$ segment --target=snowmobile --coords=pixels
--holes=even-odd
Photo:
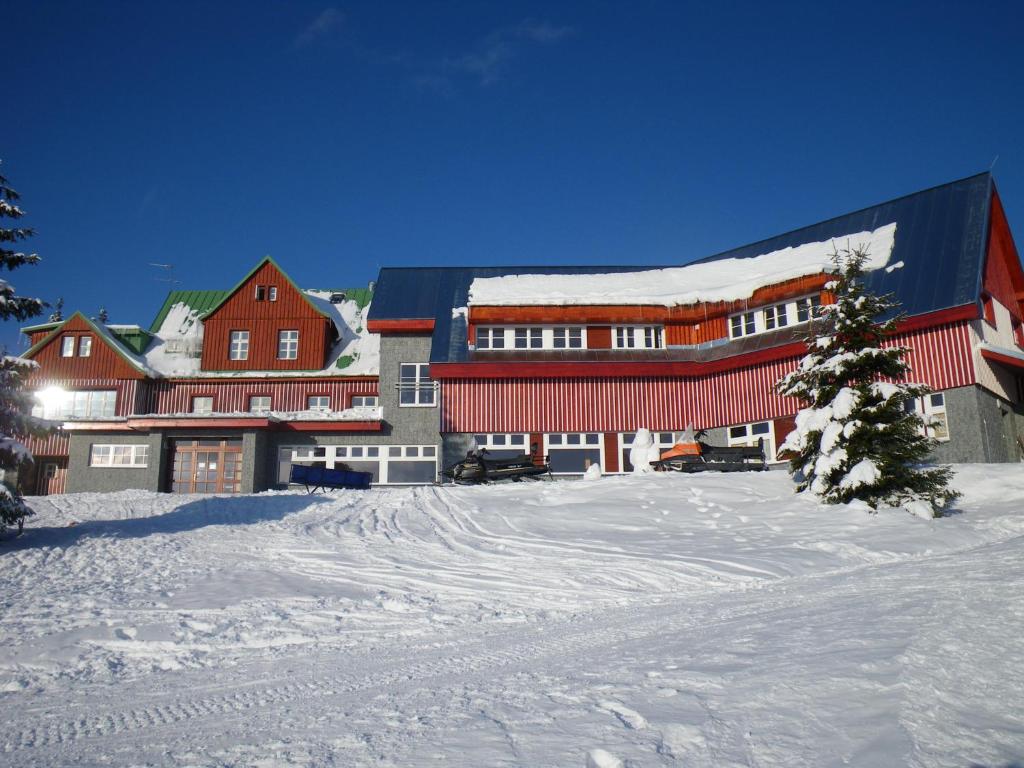
[[[442,472],[443,476],[457,483],[483,483],[506,479],[517,481],[527,478],[536,479],[545,474],[550,475],[550,464],[546,455],[542,464],[536,464],[531,453],[501,458],[489,456],[486,449],[468,451],[466,458]]]
[[[659,459],[650,463],[656,471],[700,472],[705,471],[734,472],[743,471],[763,471],[767,469],[763,440],[759,439],[757,446],[733,446],[727,447],[710,445],[694,437],[692,429],[688,428],[671,448],[661,453]]]

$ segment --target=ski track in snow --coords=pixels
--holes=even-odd
[[[0,549],[3,584],[0,665],[0,763],[7,765],[407,765],[1010,766],[1024,755],[1024,467],[983,467],[959,469],[960,513],[928,522],[891,509],[872,516],[852,508],[825,508],[792,493],[784,475],[656,476],[466,488],[383,489],[315,497],[285,492],[243,497],[176,497],[138,492],[74,495],[43,500],[27,534]]]

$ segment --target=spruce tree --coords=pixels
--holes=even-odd
[[[23,442],[28,436],[44,434],[51,430],[46,424],[30,415],[34,400],[25,380],[36,367],[33,362],[6,355],[4,350],[0,349],[0,468],[6,471],[22,469],[33,460]],[[39,255],[19,250],[20,244],[35,233],[31,228],[0,226],[0,268],[12,270],[24,265],[38,263]],[[23,320],[39,315],[46,305],[39,299],[17,296],[14,287],[0,279],[0,318]],[[13,485],[5,479],[0,486],[0,531],[16,523],[21,530],[24,519],[32,513]],[[13,223],[24,215],[17,203],[19,196],[7,183],[6,179],[0,174],[0,225]],[[15,220],[6,223],[3,219]]]
[[[933,515],[960,495],[948,487],[952,472],[948,467],[923,466],[937,443],[926,435],[926,424],[913,407],[914,400],[931,392],[927,386],[905,382],[910,369],[904,359],[907,348],[883,343],[894,334],[902,314],[881,322],[877,319],[899,307],[892,295],[875,296],[864,286],[866,251],[855,249],[835,253],[837,279],[825,286],[835,294],[836,304],[823,306],[807,337],[808,351],[796,370],[784,377],[777,386],[782,394],[795,397],[808,404],[797,416],[797,426],[780,448],[796,453],[790,464],[800,492],[808,490],[830,503],[844,503],[858,498],[874,508],[883,503]]]

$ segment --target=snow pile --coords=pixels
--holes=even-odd
[[[356,301],[349,299],[333,304],[329,299],[331,292],[308,289],[304,292],[322,312],[332,319],[339,334],[339,339],[327,367],[328,370],[339,369],[346,375],[378,375],[380,364],[380,336],[366,331],[366,320],[371,304],[361,307]]]
[[[633,474],[646,474],[654,471],[651,462],[660,459],[660,451],[650,431],[645,428],[639,428],[635,434],[630,450],[630,463],[633,467]]]
[[[808,243],[763,254],[755,257],[723,259],[680,267],[624,273],[587,275],[581,274],[560,275],[530,274],[474,279],[469,290],[469,304],[494,306],[541,305],[659,305],[668,307],[706,302],[728,302],[749,299],[757,289],[784,281],[834,270],[833,258],[838,249],[864,247],[871,255],[864,268],[871,270],[885,267],[894,248],[896,224],[891,223],[874,230],[848,234],[825,241]]]
[[[171,306],[155,335],[156,337],[145,352],[145,360],[150,367],[164,375],[171,376],[189,376],[199,372],[203,335],[203,324],[199,320],[199,312],[179,301]]]
[[[304,491],[216,497],[134,492],[33,498],[36,514],[23,536],[0,548],[0,710],[4,724],[0,758],[3,765],[320,766],[759,766],[1006,766],[1019,762],[1024,746],[1018,713],[1024,710],[1024,608],[1024,465],[977,465],[957,471],[958,514],[929,521],[886,508],[869,515],[862,504],[822,507],[781,472],[604,477],[600,482],[557,481],[474,487],[390,488],[308,495]]]

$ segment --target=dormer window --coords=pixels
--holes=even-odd
[[[266,286],[262,285],[255,285],[255,300],[259,302],[260,301],[264,301],[266,298]]]
[[[730,338],[738,338],[756,333],[756,316],[754,312],[747,312],[735,315],[730,318]]]
[[[787,305],[783,304],[779,304],[767,308],[763,310],[766,330],[771,330],[788,326]]]
[[[820,304],[820,295],[812,295],[762,308],[756,311],[747,311],[731,315],[728,320],[730,338],[735,339],[780,329],[793,325],[807,322],[819,316]]]
[[[505,329],[498,327],[484,327],[478,329],[477,336],[476,345],[478,349],[505,349]]]
[[[75,353],[75,349],[76,341],[74,336],[68,335],[62,337],[61,344],[61,357],[73,357]]]
[[[816,296],[800,298],[796,301],[797,319],[798,323],[806,322],[819,316],[820,308],[820,296]]]
[[[615,326],[613,336],[614,348],[621,349],[659,349],[663,347],[662,338],[662,328],[658,326]]]
[[[92,341],[92,337],[89,335],[85,335],[78,338],[78,355],[81,357],[88,357],[91,355]]]

